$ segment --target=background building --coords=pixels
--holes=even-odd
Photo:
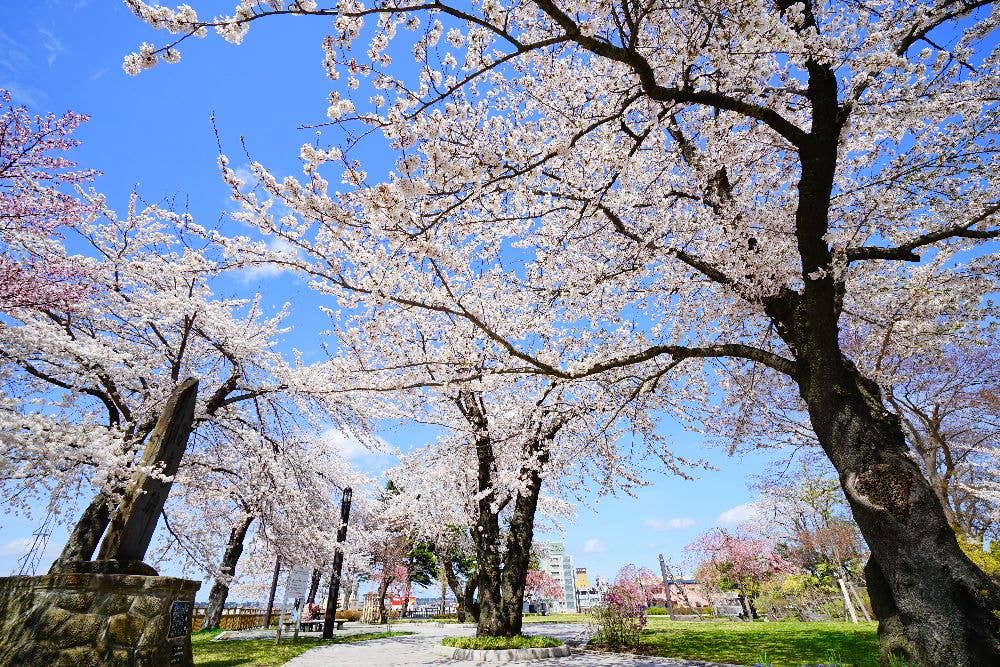
[[[546,554],[541,560],[540,566],[541,570],[547,573],[562,585],[564,594],[562,599],[552,601],[551,611],[557,613],[573,613],[577,612],[576,595],[576,573],[573,557],[565,554],[565,545],[560,542],[546,544]]]
[[[578,568],[576,570],[575,582],[577,607],[579,611],[584,612],[588,611],[599,605],[601,601],[601,591],[598,582],[591,584],[586,568]]]

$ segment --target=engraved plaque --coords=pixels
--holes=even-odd
[[[187,636],[190,632],[191,623],[192,601],[172,601],[170,609],[169,621],[167,638],[170,639]]]

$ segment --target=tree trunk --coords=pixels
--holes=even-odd
[[[1000,664],[1000,619],[993,613],[1000,608],[1000,589],[962,553],[939,498],[908,453],[898,418],[884,409],[878,386],[860,375],[842,356],[832,367],[809,365],[820,372],[799,381],[818,439],[838,472],[855,519],[872,553],[865,571],[873,608],[880,622],[879,633],[882,653],[902,655],[925,667],[986,667]]]
[[[793,368],[778,366],[796,381],[818,441],[837,471],[854,517],[872,553],[866,572],[872,603],[880,622],[879,632],[882,655],[901,654],[923,667],[986,667],[1000,664],[1000,595],[1000,591],[962,552],[940,501],[916,463],[909,457],[899,417],[886,410],[878,384],[862,376],[841,351],[839,321],[847,285],[827,238],[845,111],[839,103],[837,74],[829,63],[807,60],[808,98],[812,110],[810,130],[797,147],[801,167],[795,216],[796,242],[803,282],[799,289],[786,288],[764,299],[765,310],[794,358]],[[805,28],[815,27],[814,17],[807,13]]]
[[[474,444],[477,459],[478,515],[471,536],[476,549],[478,592],[477,636],[496,636],[511,637],[521,633],[525,584],[529,566],[535,516],[541,485],[541,474],[549,460],[550,443],[562,425],[561,421],[545,423],[544,416],[532,425],[533,432],[526,440],[519,477],[522,482],[521,490],[513,500],[514,508],[505,538],[501,539],[499,513],[503,508],[496,508],[496,487],[494,478],[495,456],[485,409],[478,394],[464,391],[456,403],[477,434]]]
[[[312,575],[310,585],[306,602],[310,604],[314,604],[317,591],[319,586],[322,573],[320,570],[314,569]]]
[[[538,434],[536,438],[531,440],[520,472],[521,492],[517,496],[507,535],[502,586],[506,617],[507,629],[511,636],[521,634],[526,580],[529,571],[535,518],[542,481],[541,474],[550,457],[550,444],[558,425],[548,432]]]
[[[277,555],[275,562],[265,615],[264,627],[269,629],[272,618],[274,603],[281,567],[281,558]]]
[[[389,585],[391,582],[391,578],[384,578],[380,582],[378,592],[379,614],[379,624],[384,624],[388,623],[389,617],[385,602],[385,598]]]
[[[501,576],[500,534],[498,517],[489,506],[492,494],[480,501],[480,514],[473,532],[473,539],[476,549],[479,616],[477,620],[477,636],[512,636],[504,611]]]
[[[463,585],[454,569],[454,562],[450,556],[446,555],[442,558],[443,567],[448,586],[456,598],[457,621],[464,624],[469,616],[478,623],[479,614],[478,605],[474,599],[478,575],[474,574]]]
[[[230,583],[234,575],[237,564],[243,552],[245,539],[249,528],[254,519],[252,515],[244,514],[233,527],[225,549],[220,568],[220,576],[215,579],[209,597],[203,622],[202,629],[219,628],[222,614],[228,596]]]

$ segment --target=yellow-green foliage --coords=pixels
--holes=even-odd
[[[965,554],[985,573],[992,578],[1000,582],[1000,543],[996,542],[992,542],[988,550],[983,550],[981,542],[959,533],[957,536],[959,544]]]

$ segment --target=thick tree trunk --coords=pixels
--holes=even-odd
[[[478,518],[470,534],[476,549],[478,592],[477,635],[511,637],[521,633],[525,584],[528,571],[538,497],[541,489],[541,474],[549,460],[549,446],[563,422],[545,423],[544,417],[533,425],[533,431],[527,439],[519,475],[522,482],[521,491],[513,500],[515,508],[504,540],[501,536],[499,513],[503,509],[496,507],[496,487],[493,473],[496,462],[485,409],[478,394],[464,391],[457,403],[463,414],[479,435],[474,443],[477,458]]]
[[[525,482],[522,493],[516,496],[514,509],[505,539],[501,540],[498,515],[480,502],[480,522],[473,532],[473,540],[477,547],[479,599],[479,615],[477,621],[477,635],[512,637],[521,634],[526,579],[528,574],[536,508],[541,486],[541,472],[549,459],[548,438],[544,437],[531,443],[525,458],[529,463],[520,473]],[[499,546],[502,540],[504,547],[501,555]]]
[[[884,409],[877,385],[861,376],[848,361],[838,358],[829,368],[810,366],[816,373],[799,381],[818,439],[837,470],[857,523],[872,553],[865,573],[874,610],[878,618],[882,654],[902,654],[923,667],[983,667],[1000,665],[1000,618],[994,613],[1000,609],[1000,589],[963,554],[937,494],[909,455],[898,418]]]
[[[879,632],[882,654],[901,653],[923,667],[986,667],[1000,664],[1000,591],[962,552],[940,501],[925,476],[909,456],[899,418],[886,410],[877,384],[863,377],[840,350],[839,321],[847,285],[827,238],[841,135],[850,111],[839,104],[837,75],[830,64],[808,59],[805,65],[808,75],[807,98],[812,109],[810,129],[797,146],[801,167],[795,216],[796,238],[803,282],[798,290],[788,288],[764,300],[765,309],[794,358],[793,368],[782,367],[797,383],[819,443],[836,469],[856,521],[870,549],[871,559],[866,572],[873,605],[880,622]],[[803,29],[816,27],[814,18],[807,7]]]
[[[228,596],[230,583],[235,573],[236,566],[243,552],[246,535],[254,517],[245,513],[233,527],[220,565],[220,576],[216,578],[211,589],[202,626],[202,629],[216,628],[220,627],[221,616]]]
[[[473,531],[473,539],[476,549],[479,616],[477,620],[477,636],[510,636],[514,635],[508,627],[502,592],[501,572],[500,533],[498,516],[490,509],[488,499],[486,503],[480,502],[480,515]]]

